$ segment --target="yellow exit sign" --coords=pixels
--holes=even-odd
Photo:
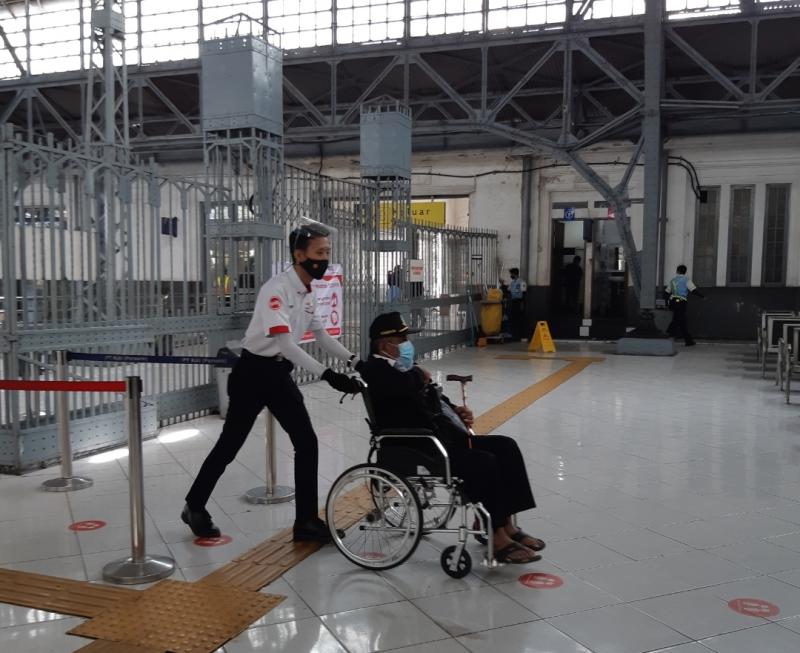
[[[446,222],[446,202],[442,201],[424,202],[420,202],[412,201],[409,209],[411,220],[414,224],[418,224],[440,226],[445,226]],[[390,228],[393,221],[399,218],[396,214],[399,209],[395,207],[390,203],[381,203],[381,228],[386,229]]]

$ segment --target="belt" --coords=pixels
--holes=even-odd
[[[242,358],[252,358],[263,361],[281,362],[287,359],[281,354],[279,354],[272,356],[265,356],[253,353],[246,349],[242,349]]]

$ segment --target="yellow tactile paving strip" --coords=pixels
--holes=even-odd
[[[197,582],[217,586],[231,586],[254,590],[258,590],[279,577],[289,569],[319,549],[319,544],[307,542],[293,542],[291,529],[286,529]],[[370,495],[366,487],[349,492],[345,501],[341,501],[337,508],[336,522],[338,528],[347,528],[373,508]]]
[[[195,583],[165,580],[143,591],[114,587],[35,574],[0,569],[0,602],[91,618],[91,620],[71,630],[71,634],[98,638],[94,642],[80,649],[80,653],[210,653],[278,604],[284,597],[257,592],[321,547],[316,543],[293,543],[290,529],[286,529]],[[488,433],[593,363],[604,358],[554,355],[510,354],[495,357],[502,360],[563,360],[568,364],[545,379],[532,385],[476,418],[474,428],[477,433]],[[368,489],[364,487],[350,492],[348,503],[341,502],[336,524],[344,528],[358,520],[372,505]]]
[[[533,384],[477,417],[473,425],[474,431],[479,434],[486,434],[490,433],[517,414],[595,362],[600,362],[605,359],[598,357],[542,356],[521,354],[519,355],[502,355],[495,358],[505,360],[524,360],[535,359],[564,360],[569,362],[564,367],[540,381]]]
[[[179,581],[165,580],[141,592],[133,599],[112,607],[96,617],[70,630],[70,634],[123,643],[173,653],[207,653],[215,650],[236,634],[242,631],[282,601],[284,597],[258,593],[234,587],[214,586]]]
[[[138,592],[132,589],[118,588],[26,572],[0,569],[0,602],[8,603],[48,611],[84,617],[94,617],[111,606],[134,597]]]
[[[163,653],[162,648],[144,648],[120,642],[114,642],[98,640],[80,649],[84,653]]]

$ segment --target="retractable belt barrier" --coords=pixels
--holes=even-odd
[[[63,477],[45,483],[43,489],[51,491],[62,491],[87,487],[93,484],[91,480],[72,476],[68,407],[65,392],[115,392],[124,393],[128,437],[131,532],[131,556],[108,564],[103,568],[103,578],[108,581],[123,584],[136,584],[150,582],[164,578],[172,574],[175,567],[174,559],[166,556],[147,556],[145,545],[145,523],[141,411],[142,382],[139,376],[129,376],[123,381],[74,381],[62,380],[52,381],[0,380],[0,390],[11,391],[37,390],[57,392],[58,423]],[[65,373],[66,352],[58,351],[57,356],[59,376]]]
[[[267,410],[265,417],[266,435],[266,462],[265,485],[249,489],[243,497],[251,504],[269,504],[286,502],[292,500],[295,495],[294,487],[277,485],[275,430],[274,416]],[[66,356],[68,361],[110,362],[117,363],[172,364],[209,365],[217,367],[233,367],[238,357],[230,356],[205,357],[201,356],[176,356],[85,353],[67,351]]]
[[[67,361],[115,362],[119,363],[123,362],[157,364],[183,364],[212,365],[216,367],[232,367],[237,360],[232,357],[173,356],[116,354],[85,353],[66,351]]]

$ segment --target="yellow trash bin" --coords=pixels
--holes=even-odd
[[[501,334],[502,322],[502,290],[497,288],[489,288],[481,306],[480,324],[483,335],[488,336],[495,336]]]

